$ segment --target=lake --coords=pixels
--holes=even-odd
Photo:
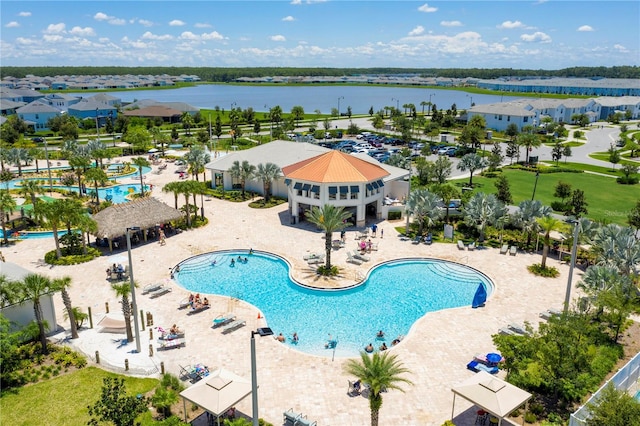
[[[449,109],[454,102],[458,110],[468,109],[472,102],[476,104],[486,104],[525,98],[495,95],[471,94],[457,90],[451,90],[370,86],[249,86],[214,84],[172,89],[135,91],[110,91],[109,94],[119,98],[126,103],[144,99],[150,99],[162,102],[184,102],[193,106],[205,109],[213,109],[217,107],[228,112],[232,107],[245,109],[251,107],[256,111],[262,112],[279,105],[286,114],[295,106],[302,106],[306,114],[318,110],[323,114],[330,114],[333,107],[344,113],[351,107],[352,114],[367,114],[372,106],[376,112],[387,106],[402,109],[404,104],[414,104],[419,112],[423,111],[420,102],[428,102],[429,98],[440,109]],[[70,95],[88,97],[94,94],[82,93],[74,93]]]

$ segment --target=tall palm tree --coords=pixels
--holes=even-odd
[[[343,229],[347,226],[346,221],[351,215],[351,212],[345,211],[343,207],[337,207],[330,204],[326,204],[320,208],[314,207],[306,213],[306,218],[312,223],[319,227],[325,234],[325,252],[326,256],[325,269],[327,271],[331,271],[332,233]]]
[[[435,194],[426,189],[420,189],[410,192],[407,203],[407,214],[413,214],[419,225],[418,235],[422,235],[424,226],[426,220],[427,229],[434,225],[438,219],[440,219],[443,213],[439,206],[439,197]]]
[[[189,166],[190,171],[195,180],[199,180],[198,174],[201,172],[206,173],[205,166],[211,159],[210,154],[206,151],[202,145],[192,145],[189,152],[184,156],[184,160],[186,161]],[[204,177],[206,181],[206,174]]]
[[[473,186],[472,181],[473,173],[477,170],[484,168],[488,165],[487,159],[479,156],[479,155],[474,153],[464,154],[457,166],[458,169],[464,172],[468,170],[470,174],[469,186]]]
[[[494,194],[488,194],[477,192],[464,207],[464,219],[466,223],[477,228],[479,232],[479,240],[480,242],[484,241],[484,229],[493,221],[496,216],[496,209],[500,208],[501,204],[497,199]]]
[[[88,156],[82,155],[73,155],[69,160],[69,164],[76,175],[77,179],[78,188],[79,192],[78,193],[81,198],[83,194],[82,189],[82,176],[90,166],[91,162]]]
[[[163,186],[162,191],[167,193],[172,192],[174,195],[174,208],[178,210],[178,198],[181,192],[181,186],[179,181],[175,181],[166,184]]]
[[[133,164],[137,166],[138,168],[140,182],[141,188],[141,196],[144,197],[145,193],[144,189],[143,174],[143,167],[149,167],[149,163],[147,159],[143,157],[137,157],[132,160]]]
[[[246,160],[241,163],[237,160],[232,163],[232,165],[228,171],[233,179],[237,179],[240,180],[242,191],[242,197],[244,198],[245,194],[245,190],[246,180],[250,179],[253,175],[255,171],[256,167],[252,165]]]
[[[100,204],[99,193],[99,185],[103,185],[108,179],[106,172],[102,169],[98,167],[94,167],[87,170],[85,174],[85,178],[89,181],[93,182],[95,191],[96,199],[96,204],[98,205]]]
[[[71,338],[74,339],[79,338],[78,334],[76,320],[74,314],[74,309],[73,309],[70,296],[67,290],[71,285],[71,277],[67,276],[63,276],[65,277],[54,279],[53,282],[53,287],[61,291],[61,294],[65,308],[65,310],[70,322]]]
[[[263,182],[263,186],[264,200],[266,204],[269,201],[271,193],[271,186],[273,181],[277,179],[281,176],[281,170],[276,164],[269,162],[265,164],[261,163],[256,167],[255,177]]]
[[[460,198],[461,194],[457,187],[449,183],[441,183],[443,184],[438,184],[433,187],[433,191],[439,196],[440,196],[445,207],[446,215],[446,222],[449,223],[449,210],[451,202],[454,198]]]
[[[4,244],[7,245],[8,243],[8,237],[6,227],[6,219],[7,215],[6,212],[11,212],[16,208],[17,204],[15,200],[11,195],[9,191],[2,189],[0,192],[0,223],[2,228]]]
[[[21,301],[24,302],[31,300],[32,302],[37,324],[39,329],[39,334],[43,355],[48,353],[45,325],[40,299],[44,295],[56,290],[51,279],[43,275],[31,273],[27,275],[20,281]]]
[[[20,185],[20,192],[26,197],[30,198],[32,204],[35,211],[37,200],[38,202],[37,195],[38,194],[43,192],[43,188],[39,185],[38,180],[28,179],[22,181]]]
[[[186,131],[186,135],[191,135],[190,131],[193,126],[195,123],[193,116],[188,112],[186,110],[181,116],[181,120],[184,127]]]
[[[94,159],[96,166],[102,168],[103,166],[103,159],[109,156],[109,152],[105,144],[99,140],[95,139],[89,141],[86,145],[87,152],[90,158]]]
[[[185,196],[185,201],[186,223],[187,227],[191,227],[191,219],[190,210],[189,197],[192,193],[193,185],[191,183],[195,181],[183,181],[179,183],[180,193]]]
[[[28,151],[24,148],[13,148],[8,151],[7,156],[7,160],[14,165],[18,167],[18,175],[22,177],[22,164],[28,162],[30,158]]]
[[[97,223],[90,215],[82,214],[79,219],[76,225],[82,234],[82,238],[83,254],[87,254],[87,242],[89,241],[90,235],[95,235],[98,229]],[[85,239],[84,237],[88,237]]]
[[[131,309],[131,304],[129,300],[129,296],[131,293],[130,282],[123,282],[121,283],[116,283],[112,284],[112,288],[116,293],[117,297],[121,298],[120,302],[122,307],[122,311],[125,321],[127,341],[132,343],[133,339],[133,335],[131,323],[132,310]]]
[[[59,199],[43,205],[42,213],[46,221],[52,229],[56,252],[56,257],[59,259],[62,255],[60,247],[59,236],[58,234],[59,228],[62,225],[65,214],[65,206],[62,200]]]
[[[525,163],[528,163],[530,149],[533,147],[538,147],[541,145],[541,141],[535,133],[531,132],[524,132],[516,135],[516,144],[525,148],[526,157],[525,158]]]
[[[404,391],[400,386],[401,383],[412,385],[413,383],[402,375],[409,372],[398,359],[396,355],[389,352],[377,352],[371,355],[361,351],[361,359],[349,359],[345,365],[345,372],[356,377],[362,382],[368,384],[369,394],[369,403],[371,415],[371,426],[377,426],[379,421],[379,412],[382,406],[382,392],[392,389]]]
[[[542,240],[543,240],[543,251],[542,255],[541,268],[544,269],[546,268],[546,262],[551,241],[550,234],[553,231],[561,231],[565,229],[565,223],[558,219],[552,216],[548,215],[537,219],[538,224],[544,233]]]

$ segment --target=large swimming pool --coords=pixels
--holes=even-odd
[[[334,350],[324,348],[330,334],[337,342],[334,356],[355,356],[370,342],[377,348],[385,341],[388,347],[396,337],[407,335],[413,324],[426,313],[444,309],[467,306],[471,309],[472,298],[481,282],[491,294],[493,285],[490,279],[476,270],[460,264],[432,259],[406,259],[384,263],[374,268],[361,286],[343,290],[321,290],[306,288],[295,283],[289,278],[289,264],[279,257],[261,252],[250,255],[245,250],[208,253],[185,260],[180,265],[180,270],[173,278],[188,291],[234,297],[252,304],[262,311],[268,325],[276,334],[283,333],[287,338],[286,344],[304,352],[317,355],[332,356]],[[248,263],[237,262],[231,267],[231,259],[247,257]],[[385,340],[376,339],[378,330],[384,330]],[[295,331],[300,341],[295,345],[290,338]]]

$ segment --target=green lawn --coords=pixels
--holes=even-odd
[[[621,185],[616,183],[615,179],[586,173],[554,173],[539,175],[535,198],[545,205],[550,205],[554,201],[560,201],[552,195],[558,181],[570,183],[573,189],[582,189],[585,193],[585,197],[588,204],[588,217],[593,220],[627,225],[627,216],[640,196],[640,186]],[[515,205],[524,200],[531,199],[536,178],[534,173],[507,169],[502,172],[508,178]],[[477,176],[473,176],[474,191],[489,193],[496,193],[495,179]],[[465,186],[468,182],[468,176],[465,180],[453,181],[461,186]]]
[[[88,367],[83,369],[45,381],[15,389],[15,393],[7,390],[0,399],[1,424],[5,425],[23,426],[39,425],[43,426],[74,425],[85,425],[90,419],[88,413],[87,406],[93,404],[100,395],[103,377],[116,375],[94,367]],[[119,376],[124,378],[127,390],[132,394],[145,393],[153,389],[159,382],[155,379],[145,379]]]

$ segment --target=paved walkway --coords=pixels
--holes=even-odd
[[[389,425],[440,425],[451,416],[452,400],[451,387],[474,375],[464,367],[476,352],[485,353],[494,349],[490,336],[509,323],[529,321],[537,325],[539,312],[552,307],[559,308],[563,303],[569,267],[550,258],[548,263],[559,268],[560,276],[556,279],[540,279],[529,274],[525,267],[540,261],[540,255],[520,252],[516,256],[500,255],[497,249],[459,251],[455,244],[416,245],[398,238],[394,227],[404,227],[404,221],[393,222],[381,221],[378,230],[384,229],[384,239],[378,239],[380,249],[371,255],[372,261],[361,266],[348,265],[343,249],[336,251],[332,259],[343,271],[346,283],[354,282],[374,265],[387,260],[406,257],[435,257],[462,263],[481,270],[494,281],[496,288],[485,308],[475,309],[468,307],[429,313],[418,321],[401,344],[391,349],[411,372],[409,376],[415,386],[405,386],[406,393],[395,391],[385,394],[379,423]],[[99,349],[103,365],[122,370],[126,358],[133,372],[141,374],[155,373],[163,362],[167,371],[177,375],[181,365],[203,363],[211,368],[224,367],[244,377],[250,378],[250,331],[268,324],[268,319],[258,318],[258,310],[244,302],[210,295],[212,309],[196,315],[186,315],[177,305],[188,293],[175,284],[173,292],[155,299],[137,293],[138,308],[153,314],[155,325],[167,328],[176,323],[186,331],[186,347],[149,354],[149,331],[142,332],[142,353],[130,353],[135,344],[119,345],[123,336],[84,329],[73,344],[92,357]],[[140,286],[168,279],[171,267],[189,256],[214,250],[252,248],[280,254],[293,265],[295,279],[306,283],[331,285],[331,280],[316,277],[301,258],[304,253],[324,249],[323,235],[307,226],[290,225],[286,204],[270,209],[250,209],[246,203],[234,203],[211,199],[204,202],[209,226],[167,238],[165,247],[155,243],[135,247],[132,252],[134,275]],[[350,398],[347,394],[349,376],[342,371],[346,360],[312,356],[301,353],[270,338],[257,339],[260,416],[275,424],[280,424],[283,411],[292,408],[325,425],[365,425],[369,423],[368,401],[363,397]],[[105,312],[105,302],[112,312],[119,312],[119,304],[104,272],[114,258],[103,257],[79,266],[42,266],[41,258],[54,247],[52,239],[24,240],[2,251],[8,261],[17,263],[30,270],[53,277],[72,276],[73,285],[70,291],[74,306],[93,309],[94,324]],[[240,317],[247,319],[247,326],[227,335],[210,327],[212,318],[231,309]],[[178,179],[174,164],[160,174],[148,173],[146,183],[154,185],[153,195],[173,206],[173,195],[162,193],[161,188],[167,182]],[[469,403],[456,399],[456,424],[473,424],[475,417]],[[59,325],[65,327],[61,297],[55,296]],[[247,399],[236,406],[240,412],[251,414],[251,400]],[[576,269],[574,285],[583,273]],[[348,233],[347,241],[355,239]],[[63,332],[55,338],[64,339]],[[135,182],[135,177],[124,182]]]

